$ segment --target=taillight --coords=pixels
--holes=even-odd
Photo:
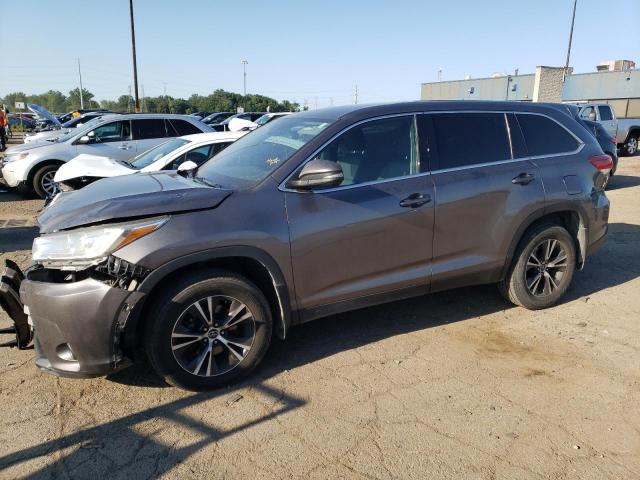
[[[613,166],[613,160],[609,155],[604,154],[600,155],[590,156],[589,162],[597,169],[606,173],[610,173],[609,172]]]
[[[613,145],[617,145],[617,137],[615,136],[614,135],[611,139],[611,141]]]

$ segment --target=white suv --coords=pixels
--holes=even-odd
[[[83,153],[102,156],[127,161],[156,145],[165,141],[167,137],[174,137],[199,133],[213,132],[211,128],[195,117],[183,115],[159,114],[127,114],[123,115],[104,117],[94,124],[75,129],[51,142],[33,142],[8,148],[0,164],[3,182],[9,187],[13,187],[24,193],[35,192],[40,198],[45,198],[55,193],[54,175],[62,164]]]

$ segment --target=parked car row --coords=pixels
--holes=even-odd
[[[105,168],[119,173],[57,196],[39,215],[40,235],[34,240],[32,266],[24,273],[11,261],[0,283],[0,303],[14,321],[18,346],[26,347],[35,333],[36,366],[47,373],[80,378],[105,375],[131,364],[138,351],[144,350],[158,376],[183,389],[202,390],[223,386],[246,377],[262,361],[274,335],[286,338],[292,326],[328,315],[441,290],[494,282],[507,300],[534,311],[557,303],[589,256],[603,242],[608,230],[609,202],[604,191],[613,162],[573,108],[555,104],[441,101],[374,105],[352,105],[290,115],[245,133],[198,167],[180,169],[182,163],[204,161],[222,141],[223,132],[166,139],[180,120],[191,126],[204,125],[195,117],[125,115],[100,119],[100,123],[49,145],[11,153],[15,158],[4,166],[3,172],[37,150],[47,151],[66,141],[77,147],[141,150],[144,136],[162,143],[131,162],[143,170],[160,161],[160,169],[132,174],[116,161]],[[87,172],[58,179],[68,185],[93,175]],[[161,171],[171,160],[178,171]]]
[[[158,114],[125,114],[119,115],[107,114],[93,120],[79,128],[71,129],[57,137],[10,147],[0,161],[2,180],[8,186],[27,194],[33,192],[42,198],[52,196],[56,190],[54,179],[56,173],[62,164],[81,154],[99,155],[122,161],[126,161],[171,137],[181,136],[213,131],[210,127],[202,123],[195,117],[184,115]]]

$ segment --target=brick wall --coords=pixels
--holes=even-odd
[[[536,68],[532,100],[535,102],[562,102],[563,81],[564,68],[560,67],[552,67],[538,66]]]

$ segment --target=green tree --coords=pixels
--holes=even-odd
[[[66,103],[67,110],[72,110],[81,108],[80,96],[80,92],[79,88],[75,88],[69,92]],[[83,102],[85,108],[98,108],[99,106],[97,101],[93,100],[94,94],[87,90],[84,87],[82,91],[83,95]]]

